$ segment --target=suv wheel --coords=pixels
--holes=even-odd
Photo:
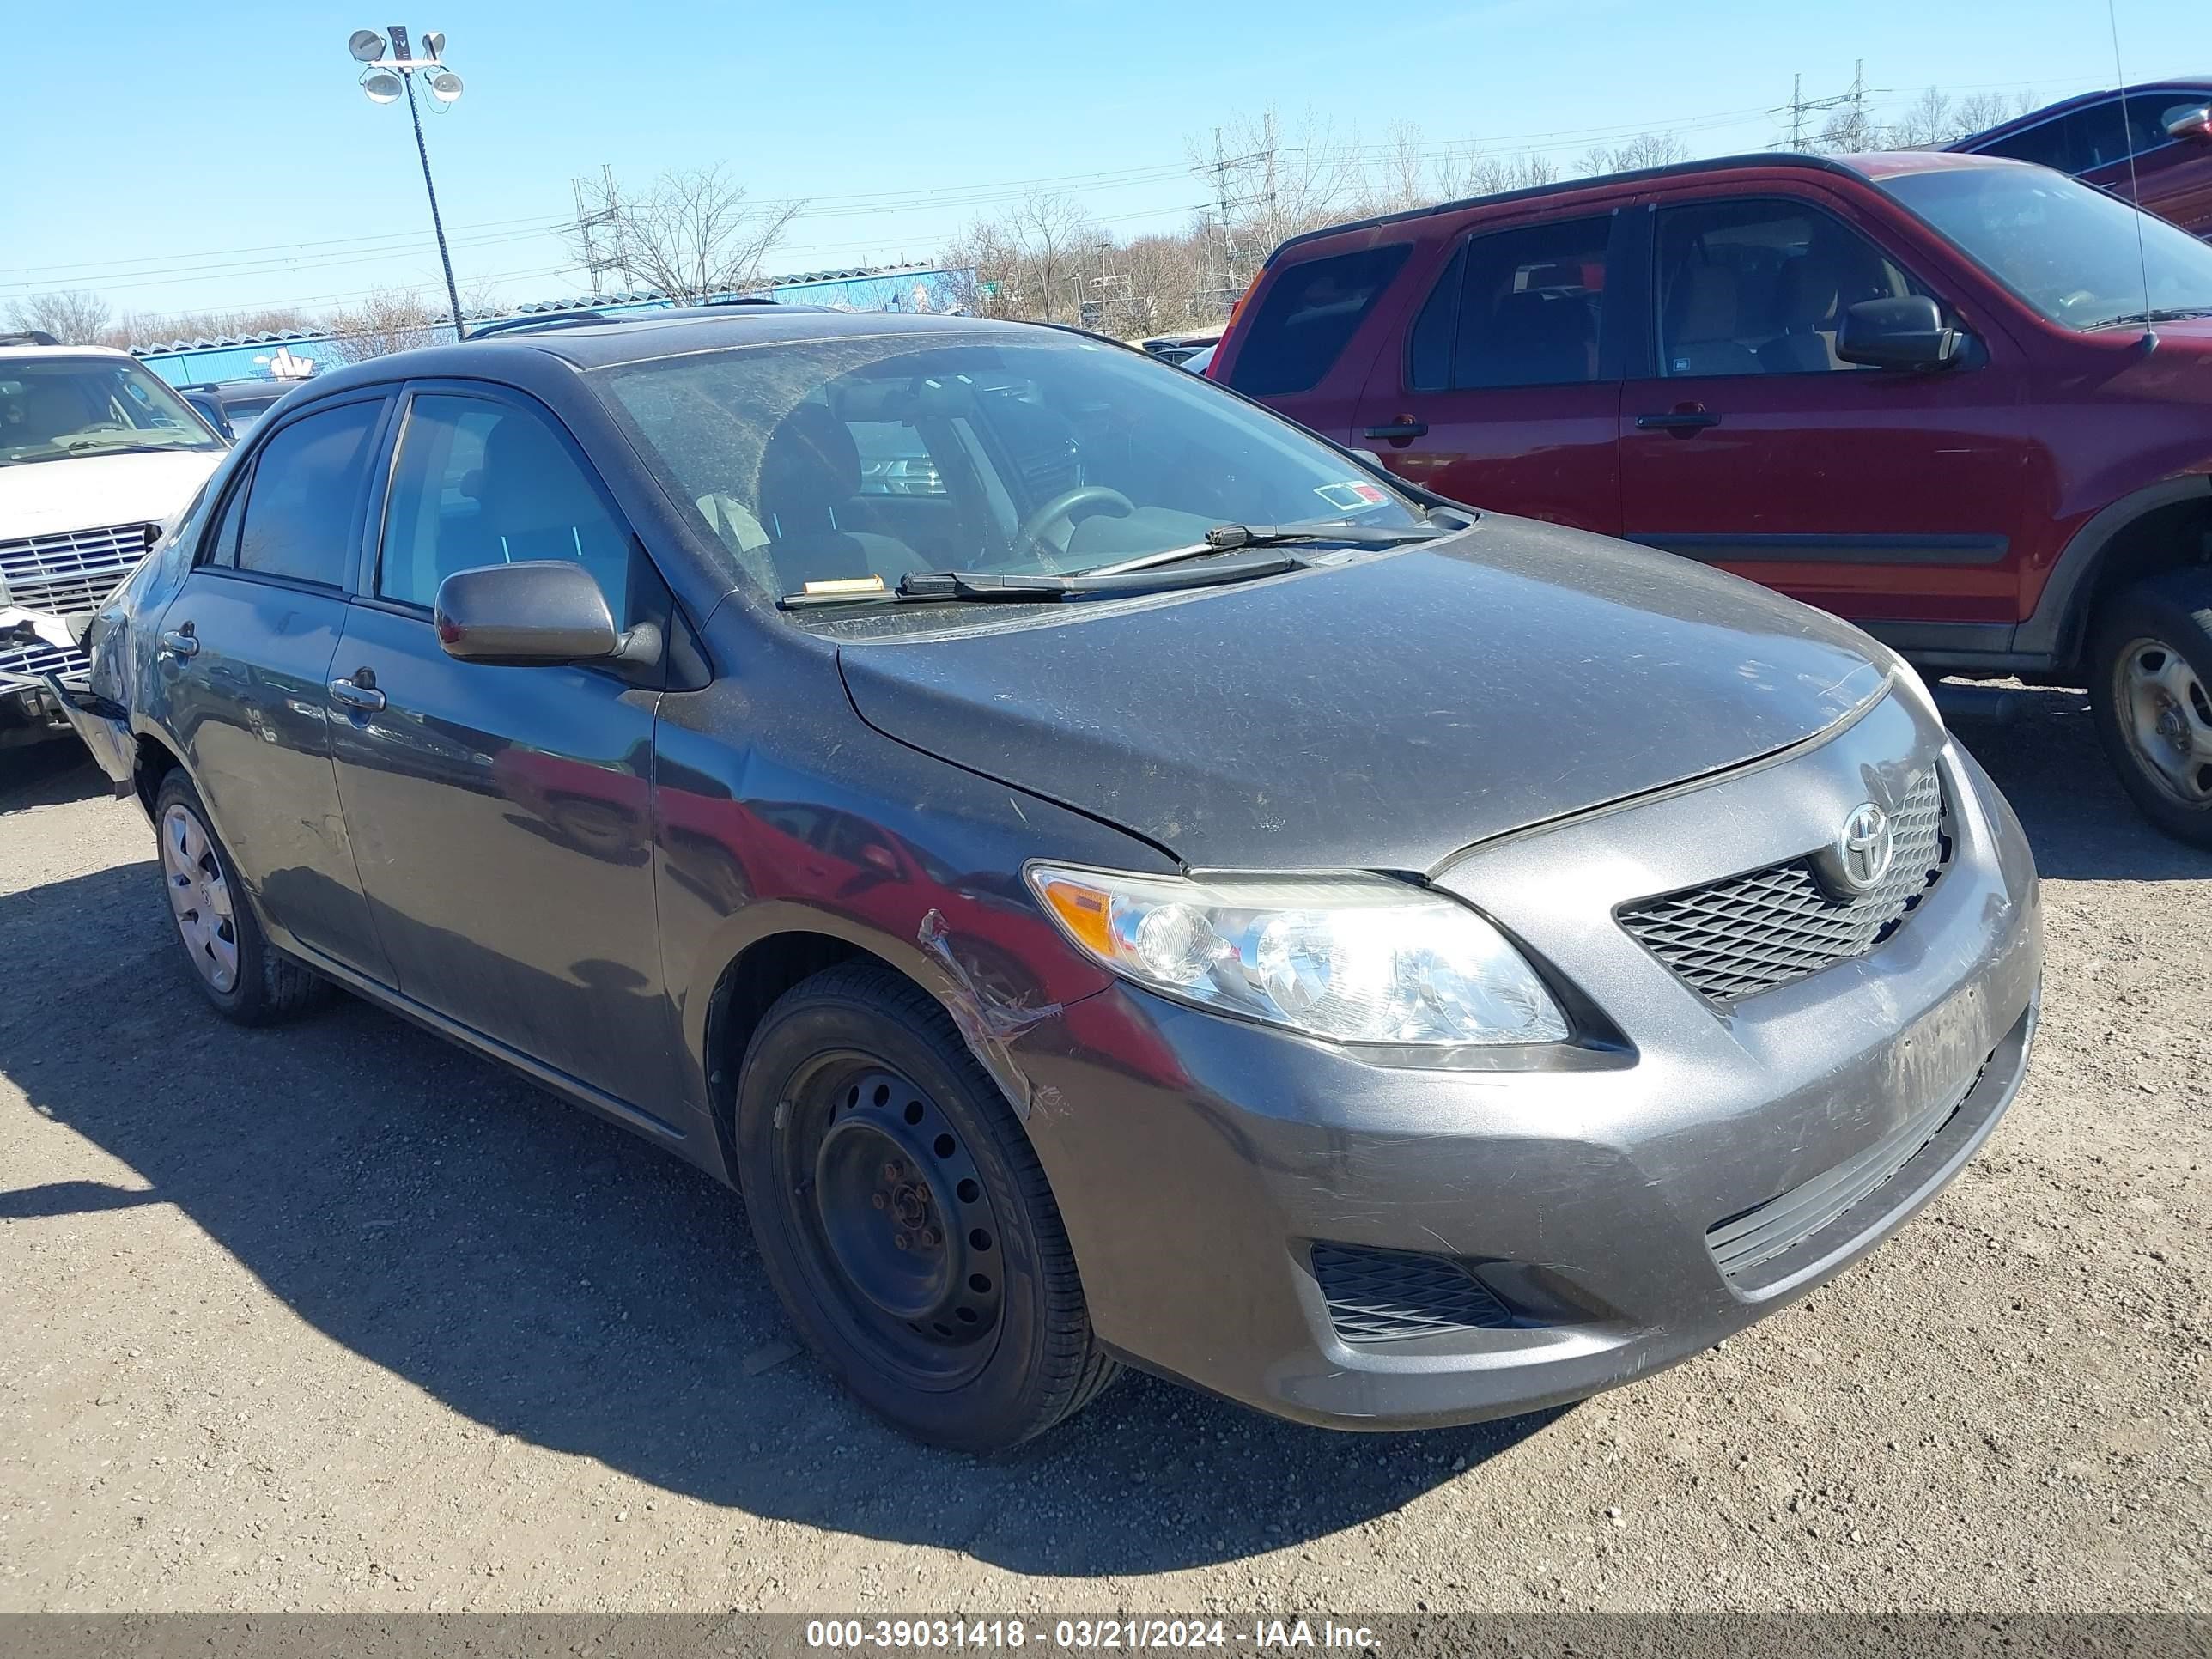
[[[2148,817],[2168,835],[2197,846],[2212,847],[2212,569],[2189,567],[2148,579],[2121,591],[2100,611],[2091,640],[2092,702],[2100,736],[2128,792]]]
[[[294,1015],[325,999],[328,983],[275,950],[264,937],[235,875],[234,866],[210,826],[204,805],[183,770],[168,771],[156,793],[154,815],[161,871],[179,941],[198,988],[220,1014],[243,1025],[264,1024]]]
[[[890,969],[871,963],[833,967],[792,989],[770,1009],[753,1037],[739,1081],[736,1130],[739,1181],[767,1273],[809,1346],[864,1402],[918,1439],[969,1451],[1003,1450],[1042,1432],[1088,1403],[1118,1372],[1093,1335],[1072,1253],[1043,1170],[1011,1109],[933,999]]]

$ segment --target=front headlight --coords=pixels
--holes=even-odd
[[[1218,877],[1204,880],[1033,865],[1025,872],[1033,890],[1076,945],[1110,970],[1170,996],[1342,1042],[1436,1045],[1559,1043],[1570,1035],[1565,1018],[1528,964],[1494,927],[1462,905],[1385,878],[1360,876],[1317,878]]]

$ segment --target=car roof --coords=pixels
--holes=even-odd
[[[128,353],[109,347],[88,344],[0,343],[0,360],[26,358],[47,358],[75,356],[131,360]]]
[[[1325,227],[1290,238],[1278,246],[1267,262],[1271,267],[1293,249],[1348,234],[1477,210],[1486,210],[1680,178],[1795,169],[1869,182],[1899,173],[1962,167],[2018,167],[2030,164],[1999,158],[1956,154],[1943,150],[1916,150],[1819,156],[1790,152],[1755,152],[1559,181],[1497,194],[1458,199]]]
[[[624,363],[770,343],[792,343],[878,335],[936,333],[952,338],[995,336],[1036,343],[1040,337],[1069,332],[1031,324],[910,313],[843,313],[809,307],[763,305],[648,313],[605,319],[507,331],[489,338],[425,347],[374,358],[305,382],[319,392],[412,377],[502,378],[501,364],[513,368],[518,352],[556,360],[575,369],[589,371]]]
[[[2212,99],[2212,76],[2185,75],[2131,83],[2123,88],[2105,88],[2073,95],[2019,114],[1954,141],[1944,148],[1956,151],[2039,125],[2047,121],[2106,101],[2124,93],[2131,96],[2162,91],[2203,93]]]

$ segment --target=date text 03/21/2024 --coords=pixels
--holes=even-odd
[[[1223,1620],[1133,1619],[1061,1619],[1047,1625],[1018,1619],[962,1620],[813,1620],[806,1625],[805,1638],[809,1648],[895,1651],[1039,1648],[1082,1650],[1211,1649],[1372,1650],[1376,1641],[1370,1627],[1297,1619],[1255,1619],[1243,1626]]]

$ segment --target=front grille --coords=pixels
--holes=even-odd
[[[1817,1176],[1748,1211],[1711,1226],[1705,1235],[1711,1254],[1724,1276],[1735,1283],[1758,1267],[1799,1246],[1882,1188],[1934,1140],[1982,1079],[1979,1072],[1967,1086],[1912,1117],[1871,1146]]]
[[[1316,1243],[1311,1255],[1313,1270],[1337,1334],[1347,1343],[1370,1343],[1444,1334],[1467,1330],[1509,1328],[1517,1322],[1506,1304],[1458,1262],[1443,1256]]]
[[[0,690],[19,689],[24,682],[36,683],[40,676],[49,672],[58,672],[66,680],[89,669],[88,660],[82,653],[40,642],[27,648],[0,648]]]
[[[149,547],[155,526],[133,524],[0,542],[0,580],[14,605],[61,617],[94,611],[100,600],[136,567]]]
[[[1865,954],[1888,938],[1937,882],[1951,855],[1940,774],[1932,767],[1911,781],[1892,817],[1893,851],[1888,872],[1874,890],[1853,899],[1838,901],[1822,886],[1810,858],[1799,858],[1687,890],[1625,907],[1617,915],[1626,931],[1691,987],[1717,1003],[1731,1002],[1809,975],[1839,962]]]

